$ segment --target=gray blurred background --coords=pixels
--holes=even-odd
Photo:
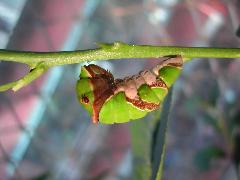
[[[199,46],[239,47],[240,38],[235,35],[240,22],[240,1],[236,0],[93,0],[0,0],[0,48],[5,49],[35,51],[54,51],[96,48],[95,42],[106,42],[121,41],[126,43],[160,45]],[[83,179],[132,179],[132,163],[131,140],[128,124],[112,125],[94,125],[86,111],[78,104],[75,92],[75,84],[79,75],[81,64],[51,68],[46,75],[16,93],[6,92],[0,94],[0,179],[68,179],[72,180]],[[232,160],[233,132],[240,132],[237,126],[239,121],[240,69],[240,62],[236,60],[225,60],[206,59],[193,61],[184,66],[184,71],[174,86],[174,103],[167,138],[167,151],[164,169],[164,179],[194,180],[201,179],[235,179],[236,175]],[[158,61],[154,59],[143,60],[135,59],[134,61],[126,60],[103,61],[96,63],[109,70],[117,77],[122,77],[133,74],[142,69],[151,67]],[[28,70],[26,66],[19,64],[0,62],[0,84],[5,83],[23,76]],[[212,145],[220,147],[224,152],[226,156],[209,163],[196,161],[199,150]]]

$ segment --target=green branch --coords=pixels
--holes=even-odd
[[[218,48],[196,47],[185,47],[163,46],[137,45],[132,45],[116,42],[112,44],[99,43],[97,44],[100,48],[95,49],[74,51],[50,52],[26,52],[20,51],[0,50],[0,59],[3,61],[9,61],[23,63],[29,65],[30,69],[35,69],[20,80],[6,84],[7,85],[0,86],[0,92],[11,88],[15,91],[28,84],[38,77],[43,73],[50,67],[69,64],[79,63],[87,61],[118,59],[141,58],[157,58],[165,56],[180,55],[184,58],[184,61],[194,58],[240,58],[240,48]]]
[[[0,87],[0,92],[7,91],[5,90],[12,89],[14,91],[16,91],[25,86],[29,84],[34,80],[38,78],[40,76],[45,72],[47,71],[48,67],[43,64],[45,63],[39,63],[35,68],[30,71],[30,72],[20,79],[16,81],[5,84],[1,86]]]

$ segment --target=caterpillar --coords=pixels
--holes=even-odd
[[[108,71],[94,64],[86,65],[81,67],[80,79],[77,81],[76,88],[77,96],[79,101],[92,117],[93,123],[97,123],[99,122],[107,124],[119,123],[123,123],[144,117],[147,113],[157,109],[160,106],[168,92],[168,90],[180,74],[183,63],[182,56],[175,56],[173,57],[166,57],[161,63],[149,70],[140,71],[138,74],[120,79],[114,79],[113,75]]]

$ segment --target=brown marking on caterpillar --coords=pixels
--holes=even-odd
[[[181,68],[182,66],[182,64],[180,63],[170,63],[167,65],[171,65],[172,66]]]
[[[99,120],[99,113],[101,109],[102,106],[107,99],[109,97],[114,94],[115,86],[114,82],[114,78],[112,74],[104,69],[96,65],[92,64],[85,66],[85,67],[92,77],[88,78],[91,80],[91,84],[93,85],[93,89],[94,101],[92,106],[93,110],[93,116],[92,118],[94,123],[97,123]]]
[[[152,72],[157,76],[159,76],[159,70],[165,66],[170,66],[168,65],[178,67],[180,67],[178,68],[182,67],[183,63],[182,57],[179,55],[171,57],[166,57],[166,59],[164,59],[162,63],[159,64],[152,69]]]
[[[146,83],[144,78],[140,75],[135,76],[137,77],[133,76],[134,79],[135,77],[135,81],[136,87],[138,89],[141,85]]]
[[[137,92],[138,94],[137,89],[134,79],[128,79],[125,85],[125,90],[126,88],[125,94],[126,96],[132,99],[136,98],[138,95],[137,96]]]
[[[165,82],[161,79],[157,79],[156,82],[155,82],[149,86],[152,87],[161,87],[167,89],[168,89],[168,88]]]
[[[94,123],[98,123],[99,119],[99,114],[102,107],[105,102],[109,97],[113,95],[112,89],[108,89],[106,90],[103,92],[102,92],[101,96],[98,96],[98,98],[94,100],[93,107],[93,121]],[[97,94],[95,92],[94,95],[96,97],[95,95]]]
[[[93,78],[102,77],[110,78],[109,79],[110,81],[114,81],[114,77],[113,76],[110,72],[110,71],[104,69],[94,64],[91,64],[87,66],[84,66],[85,68],[90,74]]]
[[[160,105],[159,104],[151,103],[144,101],[143,100],[139,98],[140,99],[131,99],[127,97],[126,96],[126,100],[130,103],[137,107],[138,108],[142,110],[146,110],[146,109],[150,111],[154,110],[158,108],[159,108]]]
[[[156,82],[157,78],[157,76],[149,70],[145,70],[147,71],[142,71],[142,73],[140,74],[144,79],[147,85],[150,85]]]

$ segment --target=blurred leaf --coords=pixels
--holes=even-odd
[[[240,39],[240,24],[236,32],[237,37],[239,37]]]
[[[195,164],[200,170],[205,171],[209,169],[210,168],[210,164],[213,159],[221,158],[225,156],[225,155],[224,151],[220,148],[216,146],[208,146],[210,147],[206,147],[200,150],[195,154],[194,161]]]
[[[234,132],[236,129],[236,128],[240,127],[240,111],[239,106],[238,104],[234,104],[235,107],[231,107],[233,108],[228,111],[232,111],[231,112],[229,116],[229,119],[228,124],[230,131],[234,133]]]
[[[162,108],[161,116],[158,122],[157,123],[154,134],[152,146],[152,174],[151,179],[153,180],[157,179],[161,179],[162,175],[164,159],[165,155],[165,142],[167,126],[170,111],[171,107],[172,95],[172,87],[169,91],[168,95],[165,99]]]
[[[207,88],[209,89],[207,101],[209,101],[205,103],[208,103],[213,106],[216,106],[218,99],[220,95],[219,85],[218,84],[216,80],[214,81],[213,81],[211,86]]]
[[[221,132],[221,128],[218,122],[218,120],[208,113],[204,113],[200,116],[202,116],[204,122],[209,125],[218,132]]]
[[[221,129],[218,118],[218,112],[215,106],[213,106],[207,102],[206,101],[202,102],[202,100],[198,97],[191,97],[187,99],[185,103],[185,107],[187,108],[189,115],[190,115],[194,118],[197,116],[201,117],[204,122],[209,125],[218,132],[221,132]]]
[[[130,126],[131,135],[132,139],[132,144],[133,164],[133,179],[140,180],[149,180],[152,173],[151,156],[152,135],[156,124],[156,120],[159,119],[160,115],[160,110],[158,110],[148,114],[146,117],[141,120],[133,121],[131,121]]]
[[[240,176],[239,168],[240,166],[240,128],[236,128],[234,134],[233,141],[234,145],[233,150],[233,161],[237,171],[238,176]]]
[[[189,114],[189,115],[194,116],[195,116],[198,109],[199,109],[198,104],[199,106],[199,101],[201,101],[200,96],[199,98],[196,94],[196,96],[193,96],[189,97],[185,100],[184,105],[187,110]]]
[[[32,180],[48,180],[50,177],[50,173],[49,172],[45,172],[45,173],[39,175],[39,176],[32,178]]]

